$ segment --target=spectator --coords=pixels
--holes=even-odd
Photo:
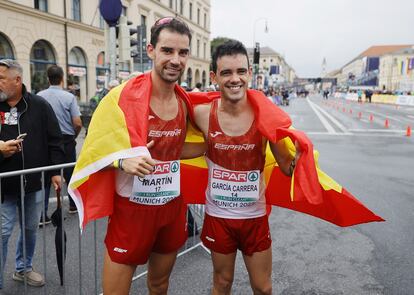
[[[371,101],[373,93],[370,89],[367,89],[365,92],[365,100],[369,102],[370,104],[371,102]]]
[[[199,81],[197,84],[196,82],[196,87],[191,91],[193,92],[201,92],[201,89],[202,85]]]
[[[65,162],[67,163],[76,162],[76,143],[75,139],[78,135],[82,127],[82,122],[80,116],[80,110],[75,96],[67,91],[63,90],[63,80],[64,74],[62,68],[56,65],[53,65],[47,69],[47,74],[50,86],[48,89],[39,92],[38,95],[46,99],[52,107],[57,117],[63,136],[63,144],[65,152]],[[45,207],[45,220],[41,220],[41,224],[47,224],[51,222],[47,214],[48,208],[50,188],[50,183],[46,186]],[[69,182],[73,171],[73,167],[64,169],[64,178],[67,184]],[[69,213],[76,213],[77,211],[76,206],[72,199],[69,197],[70,204]]]
[[[15,60],[5,59],[0,61],[0,113],[1,117],[0,138],[0,172],[5,172],[38,167],[63,163],[64,159],[64,152],[62,146],[62,136],[57,119],[50,105],[42,98],[27,92],[25,87],[22,83],[22,67]],[[42,208],[41,178],[39,173],[25,175],[23,184],[20,183],[20,176],[4,178],[1,180],[2,216],[2,254],[0,276],[0,289],[2,289],[4,266],[6,262],[8,241],[11,235],[17,219],[17,212],[19,212],[19,221],[24,211],[26,260],[24,260],[23,249],[23,242],[22,223],[20,223],[20,232],[16,252],[15,271],[13,275],[14,280],[23,282],[25,275],[29,286],[43,286],[45,282],[41,274],[33,270],[32,263],[36,242],[39,221]],[[61,188],[61,178],[58,171],[51,175],[51,181],[56,191]],[[25,195],[23,208],[21,208],[21,185],[23,185]],[[19,135],[24,133],[28,134],[25,139],[15,140]]]

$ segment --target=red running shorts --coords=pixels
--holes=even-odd
[[[155,206],[138,204],[130,202],[128,198],[116,196],[114,203],[114,209],[113,214],[109,217],[108,222],[107,234],[105,240],[108,253],[112,261],[120,264],[137,265],[145,264],[148,260],[151,252],[162,254],[167,254],[176,251],[183,246],[188,236],[186,220],[186,207],[180,196],[164,205]]]
[[[238,248],[245,255],[251,256],[253,253],[267,250],[271,245],[271,240],[267,215],[261,217],[248,219],[230,219],[215,217],[205,214],[204,222],[201,237],[203,244],[212,251],[223,254],[228,254],[236,252]]]

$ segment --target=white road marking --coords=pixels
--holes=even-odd
[[[319,106],[312,102],[308,99],[308,101],[311,106],[311,108],[313,104],[313,108],[316,114],[315,108],[317,109],[329,119],[340,129],[341,129],[342,132],[347,133],[348,133],[348,131],[345,126],[341,124],[341,123],[328,113]]]
[[[315,104],[310,101],[310,99],[307,99],[307,101],[312,109],[315,113],[321,122],[330,134],[336,134],[336,132],[335,130],[329,123],[315,107]]]
[[[367,112],[378,115],[380,117],[387,119],[393,120],[399,122],[404,122],[399,119],[391,116],[385,115],[381,113],[375,111],[369,110],[367,110]]]

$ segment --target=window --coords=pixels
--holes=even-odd
[[[197,40],[197,41],[196,56],[199,57],[200,55],[200,40]]]
[[[72,8],[73,20],[77,21],[81,21],[81,9],[80,0],[73,0],[72,3]]]
[[[184,9],[184,1],[182,0],[180,0],[180,14],[183,15],[184,11],[183,13]]]
[[[192,3],[189,3],[189,19],[192,20]]]
[[[123,6],[122,6],[121,15],[126,16],[127,16],[127,7]]]
[[[8,39],[0,33],[0,59],[4,59],[8,58],[10,59],[14,59],[14,55],[13,52],[12,47]]]
[[[205,60],[206,58],[206,49],[207,47],[205,42],[204,41],[203,48],[203,56]]]
[[[140,24],[142,25],[146,25],[146,16],[145,15],[141,15],[141,20]]]
[[[200,10],[198,7],[197,12],[197,24],[200,24]]]
[[[47,12],[48,8],[47,10],[47,0],[35,0],[34,3],[34,8],[42,11]]]
[[[173,6],[173,0],[169,0],[169,6],[172,10]]]
[[[207,15],[208,14],[204,13],[204,28],[207,28]]]

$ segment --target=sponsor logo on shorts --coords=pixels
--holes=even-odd
[[[120,253],[126,253],[128,250],[116,247],[114,247],[113,251]]]
[[[215,242],[215,239],[212,238],[208,236],[204,237],[209,241],[211,242]]]

